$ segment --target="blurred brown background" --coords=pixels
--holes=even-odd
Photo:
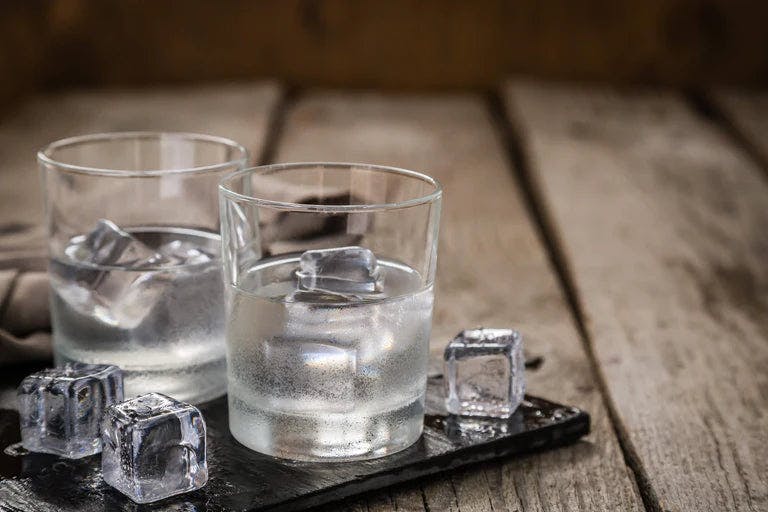
[[[760,85],[768,82],[768,3],[747,1],[639,0],[600,1],[404,0],[191,0],[181,1],[97,0],[3,1],[0,7],[0,101],[6,105],[28,91],[75,86],[93,87],[271,77],[289,84],[308,86],[321,85],[404,89],[490,87],[512,74],[530,74],[548,78],[695,86],[718,84]]]

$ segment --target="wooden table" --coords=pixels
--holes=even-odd
[[[33,99],[0,122],[0,226],[22,231],[0,259],[18,261],[41,250],[41,211],[34,150],[51,140],[73,134],[130,129],[189,130],[231,137],[247,145],[257,163],[310,160],[357,161],[401,166],[425,171],[443,182],[445,198],[439,253],[438,290],[432,344],[435,359],[448,339],[462,328],[473,326],[517,326],[525,335],[529,352],[544,357],[543,366],[529,374],[530,392],[587,409],[593,417],[593,433],[583,442],[559,450],[496,463],[389,490],[344,504],[348,511],[461,511],[618,510],[679,511],[768,510],[768,164],[768,95],[719,90],[692,98],[671,90],[624,90],[511,81],[488,95],[470,93],[411,95],[340,91],[289,91],[271,83],[141,91],[81,92]],[[0,273],[7,283],[14,271]]]

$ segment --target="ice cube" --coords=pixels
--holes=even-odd
[[[70,363],[62,367],[40,371],[25,378],[18,388],[18,395],[22,442],[27,450],[54,454],[69,458],[80,458],[101,452],[100,427],[104,410],[110,405],[123,400],[123,380],[121,371],[117,366]]]
[[[173,264],[169,259],[155,251],[110,221],[102,219],[98,221],[95,229],[87,235],[73,238],[64,251],[73,264],[56,261],[52,262],[51,274],[55,291],[68,305],[83,315],[97,319],[111,326],[127,329],[136,328],[154,307],[165,289],[167,278],[166,272],[157,271],[156,267]]]
[[[195,407],[158,393],[150,393],[112,406],[107,409],[102,428],[103,449],[102,456],[102,470],[104,481],[138,503],[148,503],[203,487],[207,481],[208,475],[206,459],[206,426],[200,411]]]
[[[157,252],[167,261],[174,265],[192,265],[210,262],[215,256],[201,247],[187,241],[175,240],[160,246]]]
[[[300,259],[300,267],[296,272],[300,292],[312,292],[324,294],[354,297],[360,297],[381,292],[381,278],[376,258],[372,251],[358,246],[351,246],[328,249],[309,250],[303,253]]]
[[[162,259],[161,255],[144,244],[109,220],[101,219],[97,221],[95,229],[83,237],[75,237],[65,249],[65,253],[73,260],[98,265],[111,265],[123,267],[140,267],[150,265]]]
[[[71,271],[67,268],[62,269],[62,264],[53,261],[51,271],[53,290],[70,307],[79,313],[113,327],[124,329],[132,329],[138,327],[155,307],[168,285],[170,278],[167,272],[144,270],[146,271],[116,269],[112,270],[82,269]]]
[[[444,369],[446,388],[446,405],[448,412],[456,415],[506,418],[512,415],[522,401],[525,392],[524,359],[522,348],[522,338],[518,332],[510,329],[482,329],[464,330],[452,340],[446,348],[444,356]]]
[[[392,358],[410,358],[413,347],[411,340],[422,337],[428,337],[428,333],[422,333],[424,315],[431,315],[433,294],[418,294],[395,301],[381,302],[367,302],[351,301],[340,296],[317,292],[299,291],[291,294],[285,306],[284,333],[287,338],[320,341],[327,344],[355,350],[357,381],[378,381],[381,375],[381,368],[388,366],[383,362]]]

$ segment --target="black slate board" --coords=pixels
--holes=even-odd
[[[43,512],[166,511],[170,512],[299,510],[484,460],[551,448],[575,441],[589,432],[590,420],[588,413],[530,396],[508,421],[492,422],[467,420],[445,415],[443,405],[442,377],[430,377],[424,435],[417,443],[403,452],[375,460],[340,463],[311,463],[283,461],[249,451],[234,440],[228,430],[226,399],[222,398],[200,406],[207,423],[210,477],[208,485],[201,490],[148,505],[137,505],[103,483],[100,473],[99,455],[73,461],[42,454],[16,456],[0,453],[0,512]],[[17,412],[0,409],[0,449],[19,440]]]

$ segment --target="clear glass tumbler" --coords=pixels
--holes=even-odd
[[[226,393],[224,288],[221,273],[217,184],[223,175],[244,168],[248,152],[237,143],[224,138],[182,133],[125,132],[82,136],[56,141],[37,153],[43,176],[50,258],[51,306],[55,362],[115,363],[124,370],[126,395],[131,396],[151,391],[161,392],[185,401],[201,402]]]
[[[401,451],[418,440],[422,430],[440,210],[442,190],[436,180],[415,171],[373,165],[330,163],[295,163],[247,169],[225,178],[220,185],[223,249],[228,308],[227,315],[228,382],[230,429],[237,441],[261,453],[297,460],[343,460],[373,458]]]

